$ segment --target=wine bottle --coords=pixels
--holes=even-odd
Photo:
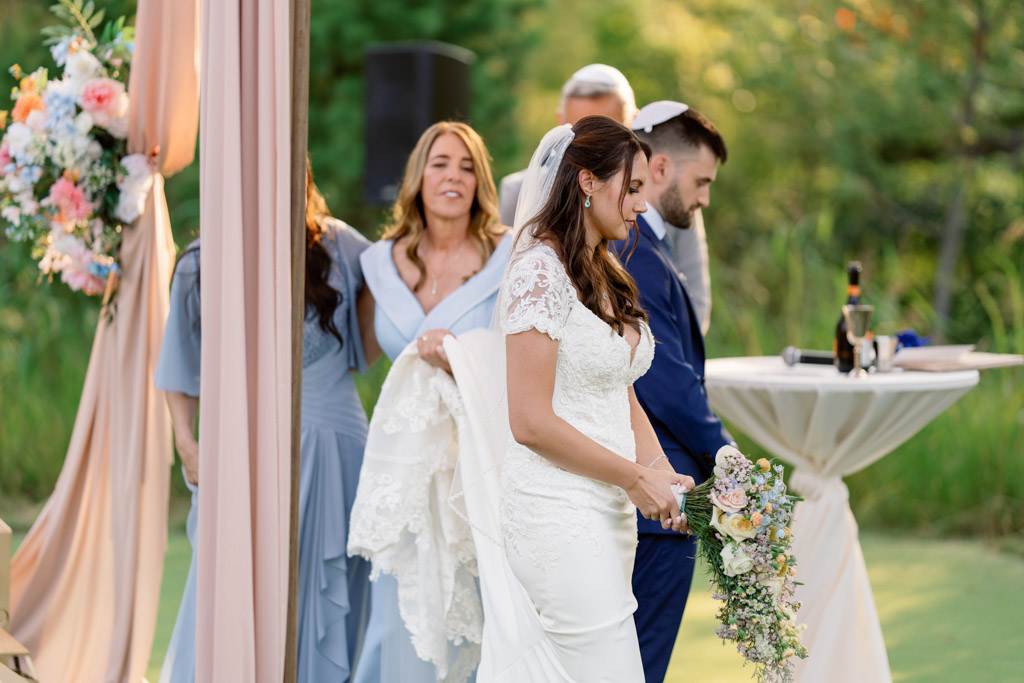
[[[841,313],[836,329],[834,341],[834,352],[835,364],[839,373],[847,373],[853,370],[854,358],[853,347],[847,336],[847,325],[844,317]],[[859,282],[861,270],[861,263],[857,261],[850,261],[847,265],[848,285],[846,305],[855,305],[860,303],[860,286]]]

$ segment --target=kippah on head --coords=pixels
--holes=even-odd
[[[640,130],[651,134],[654,126],[658,125],[683,113],[689,109],[688,105],[673,101],[663,100],[648,104],[639,110],[630,127],[635,131]]]
[[[697,148],[701,145],[706,145],[715,155],[721,164],[726,162],[728,154],[728,149],[723,137],[711,121],[701,113],[680,102],[663,100],[646,105],[637,114],[630,126],[639,139],[649,144],[656,154]]]

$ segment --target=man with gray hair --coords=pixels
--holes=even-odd
[[[634,93],[626,77],[617,69],[609,65],[594,63],[576,71],[563,86],[557,116],[558,124],[573,124],[587,115],[604,115],[629,127],[637,112]],[[711,296],[705,228],[699,207],[692,215],[692,229],[671,231],[676,269],[686,282],[702,333],[707,334],[710,322]],[[499,210],[503,225],[513,226],[517,202],[525,171],[521,171],[504,177],[499,185]]]
[[[579,119],[589,115],[603,115],[628,126],[634,117],[637,110],[633,91],[627,79],[618,69],[604,64],[590,64],[578,70],[563,86],[557,115],[558,125],[568,123],[573,126]],[[520,171],[502,178],[499,189],[499,208],[502,224],[510,226],[514,225],[515,211],[525,171]]]

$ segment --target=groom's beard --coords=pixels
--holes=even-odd
[[[680,229],[687,229],[692,228],[693,214],[697,207],[695,206],[687,208],[677,184],[673,183],[661,196],[661,214],[666,222]]]

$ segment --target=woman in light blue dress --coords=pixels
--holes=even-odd
[[[358,257],[370,244],[358,231],[331,217],[307,167],[306,314],[303,343],[298,602],[298,680],[310,683],[347,681],[354,669],[369,613],[369,564],[363,559],[346,557],[348,520],[354,498],[366,440],[367,420],[351,373],[365,371],[366,363],[357,320],[357,296],[364,286]],[[199,390],[199,245],[197,239],[183,254],[172,281],[170,313],[155,379],[158,387],[168,392],[176,441],[183,460],[186,479],[194,495],[186,529],[194,548],[197,517],[195,419]],[[160,683],[192,682],[195,676],[195,558],[194,554],[176,624],[161,673]]]
[[[383,351],[393,361],[414,339],[421,359],[450,372],[441,343],[444,336],[488,327],[511,245],[511,236],[498,222],[497,197],[485,148],[478,134],[463,123],[441,122],[426,130],[411,155],[394,212],[394,221],[382,239],[364,252],[360,258],[367,286],[359,307],[373,312],[373,335],[366,334],[368,356]],[[418,657],[400,613],[397,580],[384,572],[372,584],[372,606],[367,635],[354,681],[361,683],[432,683],[439,679],[433,664]]]

